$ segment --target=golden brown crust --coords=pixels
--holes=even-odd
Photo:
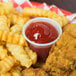
[[[50,73],[50,74],[54,76],[54,75],[57,76],[61,76],[61,75],[65,76],[65,74],[69,75],[70,74],[70,70],[73,71],[71,70],[75,70],[76,65],[75,60],[76,62],[76,39],[74,38],[70,35],[68,34],[70,33],[64,32],[61,37],[52,50],[54,51],[52,52],[50,52],[48,57],[44,66],[44,69]]]
[[[31,68],[23,70],[22,74],[24,75],[22,76],[48,76],[48,74],[43,70],[39,68],[36,69]]]
[[[76,38],[76,24],[74,23],[70,24],[69,24],[64,27],[63,31],[67,32],[72,36]]]

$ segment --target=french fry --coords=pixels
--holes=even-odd
[[[5,58],[1,61],[0,62],[0,74],[2,74],[8,72],[14,65],[16,61],[12,56],[9,56]]]
[[[16,25],[14,24],[22,26],[29,20],[29,17],[24,17],[13,14],[12,14],[11,18],[12,24]]]
[[[3,46],[0,46],[0,58],[1,60],[8,56],[7,51],[7,49],[4,49]]]
[[[52,11],[48,10],[49,11],[38,8],[31,8],[27,7],[25,8],[24,8],[23,12],[23,16],[31,16],[42,17],[46,17],[51,18],[58,22],[61,26],[62,27],[69,22],[69,20],[63,16],[61,16]]]
[[[27,7],[25,8],[24,8],[23,12],[23,16],[33,16],[44,17],[48,17],[48,15],[52,12],[50,11],[43,10],[39,8],[31,8]]]
[[[10,2],[5,3],[7,2],[0,2],[0,15],[8,15],[14,12],[15,8],[14,10],[13,3],[9,1]]]
[[[1,76],[12,76],[10,72],[6,72],[8,73],[4,73],[0,75]]]
[[[37,56],[36,52],[33,52],[33,51],[28,48],[30,47],[25,47],[25,50],[31,59],[33,63],[34,64],[35,64],[37,60]]]
[[[5,15],[1,15],[0,18],[0,27],[2,25],[3,26],[7,26],[7,17]]]
[[[12,44],[8,44],[6,45],[9,51],[15,58],[15,59],[19,61],[21,65],[27,67],[28,68],[32,65],[32,61],[29,57],[25,50],[24,50],[22,46]]]
[[[4,31],[0,31],[0,40],[3,41],[4,41],[8,43],[17,44],[23,46],[28,46],[28,45],[26,41],[22,35],[9,33],[5,31],[3,32]]]
[[[22,68],[19,66],[14,67],[11,71],[10,71],[12,76],[22,76],[21,73]]]
[[[6,21],[8,20],[6,16],[5,15],[1,15],[0,18],[0,30],[7,31],[9,32],[9,23]]]

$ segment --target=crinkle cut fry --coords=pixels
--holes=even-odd
[[[10,18],[11,19],[11,23],[14,25],[18,25],[22,26],[29,20],[31,19],[28,17],[24,17],[13,14],[12,14]]]
[[[7,51],[7,49],[4,49],[3,46],[0,46],[0,58],[1,60],[8,56]]]
[[[37,56],[36,52],[33,52],[29,47],[25,47],[25,50],[31,59],[33,63],[34,64],[35,64],[37,60]]]
[[[61,26],[61,27],[69,22],[69,20],[63,16],[59,16],[61,15],[55,13],[55,12],[48,10],[49,11],[38,8],[31,8],[27,7],[25,8],[24,8],[23,12],[23,16],[31,16],[42,17],[46,17],[51,18],[58,22]]]
[[[11,76],[22,76],[21,73],[22,75],[21,70],[23,69],[19,66],[15,66],[17,67],[13,67],[10,72],[11,74]]]
[[[8,72],[14,65],[16,61],[15,60],[12,56],[9,56],[5,58],[1,61],[0,62],[0,74]]]
[[[0,2],[0,15],[8,15],[14,12],[15,8],[14,10],[13,3],[12,4],[11,0],[8,2]]]
[[[21,65],[27,67],[25,68],[29,68],[32,64],[32,61],[28,54],[26,52],[23,48],[22,46],[12,44],[8,44],[6,45],[8,49],[8,50],[15,58],[15,59],[19,61]]]
[[[5,31],[4,32],[0,30],[0,41],[4,41],[8,43],[17,44],[23,46],[28,46],[28,45],[26,41],[23,36],[18,34],[14,34],[8,33]]]
[[[11,76],[11,73],[9,72],[5,72],[7,73],[2,73],[0,76]]]

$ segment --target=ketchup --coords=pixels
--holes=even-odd
[[[33,22],[35,23],[31,23],[27,28],[25,33],[28,39],[36,43],[42,44],[49,43],[53,41],[58,37],[58,33],[56,29],[49,23],[45,22]],[[35,48],[34,46],[30,45],[31,49],[32,49],[37,52],[38,56],[38,60],[44,61],[46,58],[49,52],[49,49],[51,46],[48,48],[43,48],[45,49],[41,48]]]

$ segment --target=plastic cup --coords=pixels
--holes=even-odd
[[[26,39],[29,44],[30,48],[37,53],[38,57],[38,61],[41,61],[42,62],[43,60],[44,62],[49,53],[49,51],[53,44],[57,42],[60,37],[62,33],[62,30],[59,23],[58,23],[52,19],[47,18],[43,17],[37,17],[39,18],[35,18],[29,21],[24,25],[23,30],[23,35],[25,39]],[[50,23],[54,28],[55,26],[55,28],[58,32],[58,37],[53,41],[49,43],[42,44],[40,43],[36,43],[28,39],[25,33],[26,30],[28,26],[32,23],[34,22],[45,22]],[[30,29],[29,31],[31,32]]]

